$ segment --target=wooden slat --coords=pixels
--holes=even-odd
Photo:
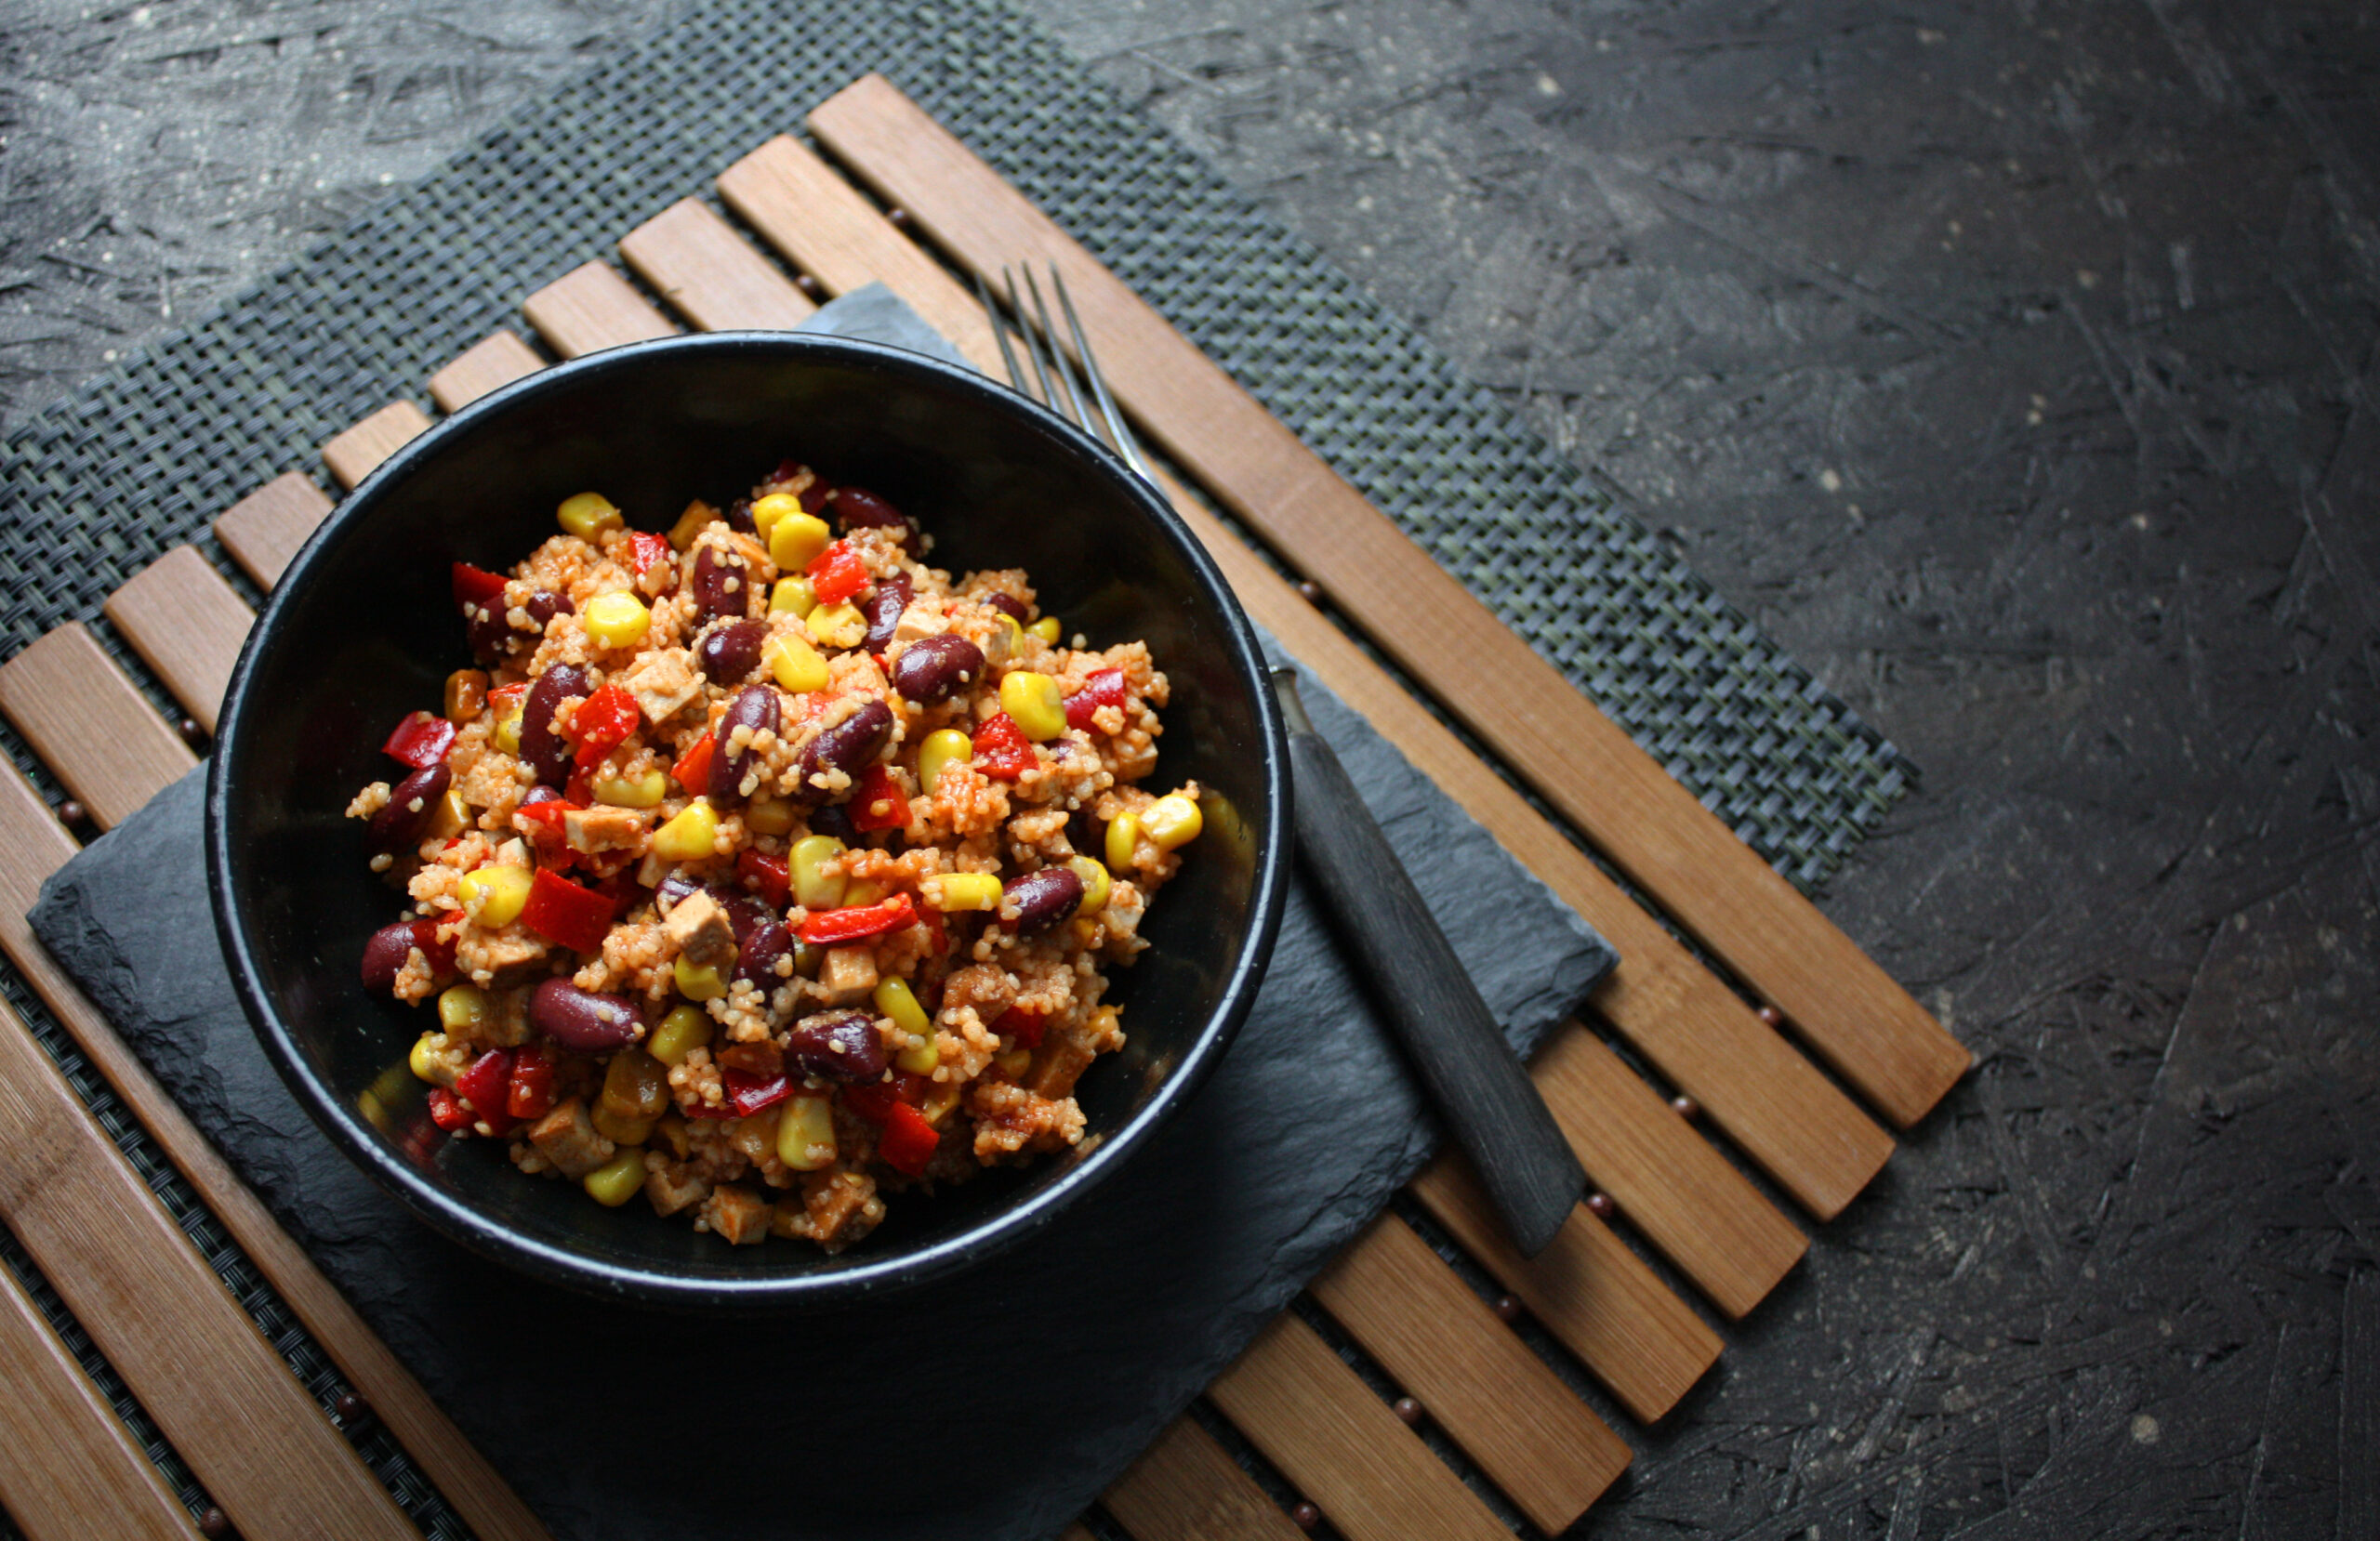
[[[1474,1176],[1458,1157],[1443,1154],[1416,1179],[1411,1190],[1451,1235],[1486,1266],[1643,1422],[1659,1421],[1715,1361],[1722,1346],[1715,1333],[1690,1312],[1675,1309],[1675,1297],[1615,1233],[1582,1206],[1536,1259],[1524,1259],[1511,1248]]]
[[[417,1534],[90,1114],[14,1012],[0,1008],[0,1120],[9,1131],[8,1159],[0,1171],[0,1215],[194,1474],[249,1541],[333,1536],[417,1541]]]
[[[197,1534],[185,1509],[163,1483],[158,1472],[12,1277],[0,1271],[0,1417],[6,1454],[0,1454],[0,1505],[28,1541],[84,1541],[96,1534],[133,1541],[189,1541]]]
[[[703,331],[742,328],[790,330],[814,313],[817,307],[760,253],[703,203],[687,197],[628,233],[617,244],[622,257],[647,283]]]
[[[1786,1013],[1816,1049],[1898,1123],[1914,1123],[1964,1073],[1972,1060],[1900,987],[1586,699],[1222,370],[992,169],[880,76],[866,77],[821,105],[807,121],[821,141],[883,197],[901,205],[946,251],[980,273],[1009,264],[1056,261],[1096,346],[1110,387],[1158,442],[1234,512],[1249,521],[1671,914]]]
[[[157,790],[198,763],[188,745],[148,705],[80,624],[69,623],[49,632],[0,666],[0,707],[103,830],[137,810]]]
[[[1447,1266],[1403,1220],[1386,1215],[1326,1267],[1310,1286],[1316,1298],[1451,1436],[1535,1525],[1551,1534],[1562,1533],[1601,1495],[1630,1462],[1630,1450]]]
[[[1510,1541],[1510,1534],[1496,1517],[1353,1372],[1317,1334],[1294,1313],[1283,1313],[1210,1386],[1207,1395],[1263,1455],[1316,1505],[1348,1541],[1401,1541],[1422,1535],[1448,1541]]]
[[[815,154],[789,137],[778,136],[738,162],[716,180],[722,200],[792,262],[813,276],[828,294],[839,296],[873,283],[882,282],[975,365],[997,379],[1003,376],[996,343],[977,299],[952,282],[941,265],[886,220],[868,199]]]
[[[321,454],[326,467],[343,489],[351,490],[392,454],[430,427],[428,417],[410,401],[397,401],[378,410],[323,444]]]
[[[267,590],[275,585],[290,560],[335,505],[309,477],[295,471],[284,474],[236,503],[215,521],[214,530],[218,538],[253,581]]]
[[[1675,1258],[1731,1312],[1747,1310],[1801,1256],[1805,1241],[1745,1180],[1699,1140],[1641,1080],[1606,1057],[1591,1073],[1568,1077],[1554,1088],[1568,1100],[1563,1116],[1589,1172],[1642,1206],[1639,1228],[1657,1244],[1673,1247]],[[1361,656],[1263,564],[1175,488],[1173,497],[1205,541],[1236,555],[1227,575],[1293,605],[1297,632],[1283,635],[1294,650],[1301,646],[1298,631],[1329,630],[1335,652]],[[1598,1371],[1637,1379],[1633,1394],[1656,1402],[1674,1381],[1689,1382],[1706,1363],[1688,1356],[1660,1365],[1661,1373],[1646,1376],[1632,1356],[1617,1356]],[[814,200],[813,225],[840,230],[846,220],[892,229],[882,216],[850,200]],[[1673,1329],[1694,1321],[1690,1311],[1663,1290],[1658,1310],[1677,1320],[1657,1324],[1649,1340],[1658,1346],[1686,1341]],[[956,287],[945,272],[910,268],[897,294],[927,296]],[[1698,1179],[1679,1187],[1642,1179],[1669,1165]],[[680,275],[689,291],[705,292],[707,276],[697,265]],[[844,246],[856,250],[883,243],[851,230],[840,237]],[[1822,1087],[1824,1081],[1786,1049],[1785,1057]],[[1392,686],[1386,687],[1426,721],[1428,715]],[[1610,900],[1639,912],[1606,883]],[[1844,1101],[1843,1111],[1862,1126],[1866,1120]],[[732,302],[715,301],[717,308],[733,319]],[[1540,825],[1543,839],[1569,848]],[[1648,1149],[1657,1158],[1649,1165],[1640,1158]]]
[[[1616,944],[1623,964],[1599,996],[1615,1023],[1660,1071],[1704,1105],[1717,1125],[1813,1213],[1830,1218],[1871,1179],[1894,1149],[1890,1138],[1806,1062],[1421,705],[1201,507],[1175,490],[1171,500],[1223,569],[1242,604],[1302,661]],[[879,280],[997,377],[998,354],[977,301],[827,165],[790,138],[779,138],[752,152],[720,179],[721,191],[734,208],[834,295]],[[1786,1250],[1754,1249],[1744,1255],[1751,1267],[1781,1273],[1801,1254],[1798,1240]],[[1746,1215],[1767,1207],[1740,1184],[1729,1201]],[[1722,1230],[1722,1245],[1739,1241]]]
[[[0,945],[99,1073],[151,1134],[354,1387],[474,1531],[488,1541],[547,1541],[545,1529],[256,1197],[240,1180],[34,937],[25,917],[46,877],[78,850],[31,785],[11,768],[0,767]],[[109,668],[85,681],[102,696],[138,696],[121,672]],[[126,785],[143,800],[165,784],[154,779],[145,787]]]
[[[438,409],[451,415],[482,397],[543,368],[545,362],[521,336],[509,329],[501,329],[460,355],[430,376],[427,386]]]
[[[212,733],[225,691],[254,616],[228,582],[192,547],[180,546],[121,586],[103,605],[103,612],[194,719]]]
[[[1170,1425],[1102,1496],[1103,1506],[1139,1541],[1301,1541],[1302,1534],[1208,1431],[1187,1416]]]
[[[522,307],[523,314],[549,348],[564,359],[574,359],[600,349],[671,335],[677,330],[618,273],[600,261],[590,261],[526,297]]]

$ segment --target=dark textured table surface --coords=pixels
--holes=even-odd
[[[1635,1470],[1581,1527],[1609,1536],[2380,1536],[2380,11],[2368,5],[1793,0],[1771,5],[1596,0],[1030,0],[1030,8],[1107,78],[1408,317],[1684,548],[1689,560],[1920,761],[1926,780],[1822,896],[1826,908],[1977,1049],[1981,1064],[1734,1341],[1712,1380],[1640,1446]],[[638,0],[92,6],[7,0],[0,11],[0,402],[12,420],[206,307],[672,8]]]

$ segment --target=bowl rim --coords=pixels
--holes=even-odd
[[[798,333],[741,331],[679,336],[621,346],[553,365],[490,393],[439,422],[384,460],[324,519],[285,568],[247,635],[227,690],[205,788],[205,839],[207,879],[218,937],[236,994],[267,1055],[298,1102],[340,1152],[441,1233],[529,1276],[602,1297],[693,1310],[828,1309],[909,1289],[973,1267],[1038,1232],[1110,1177],[1206,1083],[1251,1008],[1286,906],[1290,810],[1286,736],[1253,628],[1210,555],[1168,503],[1105,445],[1032,400],[973,372],[917,352],[853,339]],[[509,1230],[457,1196],[427,1182],[323,1082],[270,996],[231,886],[230,817],[241,752],[260,708],[250,699],[250,681],[290,607],[328,552],[422,465],[482,421],[596,375],[632,373],[657,355],[772,354],[796,364],[817,359],[916,379],[967,395],[1059,441],[1149,516],[1156,532],[1185,560],[1200,595],[1222,620],[1225,652],[1255,699],[1267,810],[1259,828],[1250,924],[1230,964],[1217,1003],[1186,1051],[1146,1104],[1049,1186],[928,1245],[820,1273],[721,1280],[598,1258]]]

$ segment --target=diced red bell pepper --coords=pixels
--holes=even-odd
[[[522,804],[516,808],[514,816],[529,820],[557,833],[562,829],[563,816],[567,811],[580,810],[583,806],[562,797],[551,797],[537,802]]]
[[[457,561],[451,565],[452,596],[458,606],[484,606],[503,594],[509,580],[502,574],[486,571],[468,563]]]
[[[939,1144],[940,1135],[918,1110],[904,1102],[896,1102],[889,1111],[879,1141],[879,1150],[887,1163],[911,1178],[921,1177]]]
[[[843,1103],[853,1112],[877,1123],[883,1123],[896,1102],[917,1106],[923,1101],[926,1088],[932,1084],[929,1077],[901,1071],[890,1079],[844,1088]]]
[[[439,924],[435,919],[425,917],[412,920],[409,924],[412,944],[422,952],[435,977],[451,973],[454,967],[456,947],[453,939],[442,940],[439,934]]]
[[[425,770],[445,759],[457,737],[456,726],[440,715],[419,710],[408,714],[396,727],[382,746],[386,754],[415,770]]]
[[[488,691],[488,702],[499,722],[510,715],[512,709],[522,702],[529,688],[527,682],[517,682],[496,687]]]
[[[820,603],[832,604],[850,599],[869,586],[872,581],[861,555],[845,541],[840,540],[828,544],[808,565],[806,572]]]
[[[1048,1013],[1038,1009],[1021,1007],[1012,1007],[994,1021],[994,1031],[1012,1037],[1018,1047],[1029,1049],[1038,1047],[1041,1042],[1047,1026]]]
[[[430,1118],[437,1128],[451,1134],[469,1127],[473,1118],[451,1090],[443,1087],[432,1088],[428,1095],[428,1107]]]
[[[1091,730],[1093,714],[1102,706],[1123,706],[1127,693],[1125,677],[1122,669],[1104,669],[1092,673],[1087,678],[1083,689],[1064,699],[1065,720],[1070,728],[1085,731]]]
[[[917,911],[909,895],[902,892],[879,904],[849,907],[814,913],[802,922],[800,930],[800,940],[815,944],[834,946],[907,928],[917,923]]]
[[[674,560],[675,551],[665,535],[644,532],[632,532],[629,537],[631,565],[640,577],[656,564],[668,560]]]
[[[739,876],[774,908],[781,910],[787,905],[790,893],[791,876],[787,858],[768,854],[755,848],[747,848],[738,855],[736,866]]]
[[[599,769],[599,763],[587,763],[577,765],[566,782],[563,790],[564,798],[575,805],[582,808],[591,805],[593,798],[592,787],[595,771]]]
[[[863,832],[906,827],[909,820],[908,799],[901,785],[887,768],[879,764],[866,767],[859,777],[846,809],[855,828]]]
[[[541,1047],[535,1046],[516,1051],[505,1100],[505,1113],[516,1120],[532,1121],[542,1118],[553,1109],[555,1064]]]
[[[456,1095],[468,1103],[471,1113],[494,1135],[505,1135],[513,1126],[513,1120],[508,1112],[509,1086],[515,1056],[508,1050],[495,1049],[481,1055],[458,1076],[454,1088]]]
[[[598,953],[614,919],[612,898],[562,877],[549,869],[539,868],[533,878],[531,892],[520,916],[529,929],[549,942],[579,953]]]
[[[793,1088],[790,1077],[783,1073],[762,1077],[733,1069],[721,1071],[721,1085],[735,1117],[749,1117],[787,1098]]]
[[[1031,743],[1006,713],[996,713],[981,724],[974,734],[974,764],[987,778],[1014,782],[1038,763]]]
[[[715,735],[707,731],[671,768],[671,775],[683,787],[698,796],[707,791],[712,757],[715,750]]]
[[[572,717],[571,732],[577,745],[576,765],[591,768],[627,740],[641,723],[641,710],[633,695],[616,684],[605,684],[583,700]]]

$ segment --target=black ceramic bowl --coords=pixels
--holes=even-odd
[[[985,379],[904,351],[790,334],[718,334],[626,347],[543,372],[478,402],[399,451],[330,516],[288,569],[245,645],[223,713],[208,788],[207,850],[219,936],[246,1011],[296,1096],[342,1150],[426,1218],[456,1239],[525,1272],[614,1297],[699,1307],[825,1306],[945,1276],[1034,1232],[1117,1166],[1203,1082],[1251,1005],[1284,898],[1288,793],[1282,732],[1252,632],[1210,560],[1169,508],[1101,446],[1055,416]],[[522,1177],[496,1141],[426,1139],[425,1087],[403,1071],[427,1011],[367,994],[358,981],[364,940],[400,913],[402,898],[368,871],[359,824],[341,813],[357,788],[393,774],[378,745],[404,713],[438,703],[444,676],[470,661],[448,583],[452,560],[505,569],[554,532],[557,503],[579,490],[601,490],[640,528],[665,529],[693,495],[723,507],[787,454],[888,496],[933,533],[938,568],[1026,567],[1046,609],[1099,644],[1142,637],[1173,684],[1156,785],[1196,778],[1208,792],[1206,830],[1148,916],[1149,951],[1117,975],[1130,1045],[1094,1065],[1078,1087],[1089,1133],[1078,1150],[929,1196],[895,1195],[878,1231],[838,1257],[784,1241],[735,1248],[636,1202],[605,1210],[572,1184]]]

